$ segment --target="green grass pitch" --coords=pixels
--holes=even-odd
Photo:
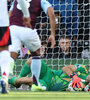
[[[10,91],[9,94],[0,94],[0,100],[90,100],[90,92],[37,92],[23,91]]]

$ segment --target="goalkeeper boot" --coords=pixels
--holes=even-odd
[[[8,93],[8,83],[5,79],[1,79],[0,83],[1,87],[1,93],[3,94]]]
[[[45,91],[46,89],[46,87],[44,86],[40,86],[40,83],[38,86],[34,84],[32,84],[31,91],[36,92],[41,91]]]

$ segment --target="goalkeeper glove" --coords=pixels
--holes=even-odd
[[[74,73],[69,76],[72,78],[72,83],[71,85],[74,89],[76,85],[77,87],[78,88],[82,88],[81,81],[81,79],[75,74],[77,73]]]

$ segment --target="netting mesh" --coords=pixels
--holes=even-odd
[[[82,60],[82,63],[83,65],[86,59],[89,60],[90,58],[90,36],[89,32],[90,26],[90,17],[89,13],[90,11],[89,6],[90,8],[90,4],[89,0],[48,0],[52,5],[54,9],[55,13],[56,28],[55,30],[56,36],[55,34],[56,44],[53,50],[52,48],[51,50],[50,45],[52,44],[48,43],[47,45],[43,46],[44,50],[42,50],[42,57],[43,59],[47,59],[46,62],[46,63],[50,64],[51,67],[56,69],[60,69],[60,66],[68,64],[72,64],[72,60],[75,60],[75,63],[79,63],[79,60]],[[37,18],[36,28],[40,37],[41,37],[42,45],[47,43],[47,40],[51,32],[50,26],[49,19],[43,11],[42,11],[41,15]],[[28,50],[25,49],[25,46],[22,52],[22,49],[21,52],[18,57],[20,59],[16,62],[21,63],[17,65],[20,66],[20,69],[23,64],[23,61],[29,58],[29,55]],[[10,8],[12,0],[7,0],[9,1],[8,6]],[[67,62],[68,59],[69,61],[69,63],[65,63]],[[56,59],[57,63],[54,63]],[[48,63],[49,59],[51,61]],[[18,68],[15,68],[16,71]],[[90,64],[89,62],[86,64]],[[57,68],[54,67],[56,66]],[[18,73],[17,71],[15,72]],[[23,58],[22,56],[23,54]],[[60,63],[61,62],[63,63]]]
[[[64,66],[66,65],[73,64],[84,64],[89,67],[87,67],[89,72],[90,72],[90,1],[88,0],[48,0],[52,5],[54,9],[55,15],[56,26],[55,33],[56,44],[54,48],[52,50],[50,47],[51,43],[48,43],[46,46],[47,40],[51,32],[50,24],[49,22],[49,18],[45,15],[46,14],[42,11],[41,15],[37,18],[37,22],[35,27],[41,39],[42,43],[42,48],[41,53],[42,59],[44,59],[49,66],[53,69],[59,70],[60,69]],[[14,73],[17,77],[20,72],[21,69],[25,62],[29,57],[30,56],[30,52],[23,46],[21,47],[23,47],[18,54],[18,58],[14,69]],[[8,0],[8,11],[10,8],[11,4],[13,0]],[[26,87],[22,87],[25,88],[26,90]]]

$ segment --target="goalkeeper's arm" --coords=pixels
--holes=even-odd
[[[64,67],[62,68],[63,72],[68,75],[68,76],[72,78],[72,83],[71,85],[74,89],[76,85],[78,89],[79,88],[82,88],[81,81],[81,79],[77,76],[75,72],[76,70],[74,66],[75,65],[70,65],[66,67]]]
[[[75,73],[76,69],[75,69],[74,65],[69,65],[64,67],[63,66],[62,71],[69,76],[73,73]]]
[[[88,73],[86,66],[81,64],[76,64],[74,65],[69,65],[62,68],[63,72],[69,76],[70,76],[70,74],[77,72],[78,72],[86,74]]]

